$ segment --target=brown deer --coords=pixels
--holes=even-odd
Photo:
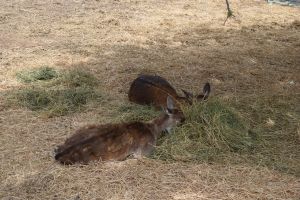
[[[166,107],[166,100],[168,96],[172,96],[176,101],[176,105],[181,105],[185,103],[190,104],[195,100],[204,100],[208,98],[211,89],[209,83],[206,83],[203,88],[203,93],[198,95],[193,95],[192,93],[182,90],[185,96],[179,96],[174,88],[167,80],[162,77],[155,75],[141,75],[135,79],[132,83],[129,90],[128,96],[130,101],[138,104],[147,105],[153,105],[156,107]]]
[[[174,107],[174,103],[171,97],[167,97],[167,109],[165,109],[163,114],[157,118],[149,122],[132,122],[116,124],[111,124],[88,126],[77,130],[75,134],[66,140],[64,144],[58,147],[55,151],[55,159],[61,163],[66,164],[82,163],[85,164],[92,160],[100,160],[105,161],[116,160],[123,160],[132,155],[135,157],[147,156],[153,151],[157,140],[164,129],[170,131],[171,128],[183,122],[185,118],[182,112]]]

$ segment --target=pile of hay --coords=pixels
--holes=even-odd
[[[208,102],[196,103],[192,106],[185,109],[184,111],[187,119],[183,125],[176,128],[172,134],[167,135],[160,140],[156,151],[153,157],[165,160],[197,161],[202,160],[207,160],[205,161],[213,160],[216,155],[225,152],[240,152],[252,150],[256,140],[256,136],[249,130],[249,126],[236,110],[218,99],[210,99]]]
[[[67,71],[61,71],[59,72],[49,67],[42,67],[36,69],[18,72],[16,76],[18,80],[24,82],[25,86],[17,91],[12,93],[9,97],[10,100],[16,104],[34,111],[40,111],[44,114],[49,117],[65,115],[71,112],[79,111],[88,101],[96,99],[101,96],[97,90],[96,92],[96,86],[98,85],[98,81],[91,73],[79,69],[75,69]]]

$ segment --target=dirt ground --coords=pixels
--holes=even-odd
[[[230,19],[223,25],[226,15],[226,6],[223,0],[208,1],[203,0],[23,0],[0,0],[0,141],[0,199],[7,199],[243,199],[300,199],[300,181],[298,177],[256,165],[251,166],[244,164],[215,164],[167,163],[151,159],[129,160],[122,162],[96,163],[86,166],[62,166],[54,162],[52,154],[53,148],[59,144],[77,128],[83,125],[93,123],[106,123],[114,120],[106,106],[92,107],[83,112],[61,117],[43,118],[28,110],[19,108],[6,108],[3,93],[23,86],[15,77],[16,72],[24,69],[47,66],[59,69],[78,67],[85,68],[93,72],[101,82],[101,89],[117,103],[127,101],[126,94],[130,83],[139,73],[152,73],[164,76],[176,87],[196,91],[207,81],[211,82],[213,89],[212,95],[226,97],[241,97],[248,95],[283,94],[281,95],[300,94],[300,8],[275,5],[269,5],[263,0],[230,0],[235,17]]]

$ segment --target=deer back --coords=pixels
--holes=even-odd
[[[162,77],[155,75],[156,76],[150,75],[141,75],[133,81],[130,87],[128,95],[129,96],[129,100],[135,103],[143,105],[153,105],[157,107],[162,107],[166,108],[166,101],[168,96],[172,96],[175,101],[176,106],[179,107],[183,104],[192,104],[195,100],[197,101],[206,100],[210,94],[211,88],[209,83],[205,83],[205,84],[202,90],[202,94],[195,95],[182,89],[184,96],[179,96],[176,91],[167,80]]]
[[[169,82],[165,79],[159,76],[147,75],[141,75],[133,81],[130,87],[128,95],[129,96],[129,100],[136,103],[144,105],[153,105],[157,107],[161,106],[166,107],[166,103],[167,99],[168,96],[172,96],[175,99],[176,103],[181,100],[176,91]]]
[[[85,164],[93,160],[101,160],[105,161],[110,160],[123,160],[131,154],[138,148],[142,146],[150,144],[154,144],[155,138],[152,132],[151,128],[148,124],[141,122],[132,122],[130,123],[116,124],[112,124],[93,126],[89,126],[79,129],[75,134],[65,141],[63,145],[59,146],[56,152],[55,159],[64,164],[73,164],[77,162]]]

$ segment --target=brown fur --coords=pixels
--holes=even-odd
[[[147,105],[153,105],[157,107],[162,107],[166,108],[166,100],[168,96],[172,96],[175,100],[177,106],[181,106],[183,104],[191,104],[194,98],[197,100],[203,100],[208,98],[210,91],[210,84],[206,83],[203,89],[203,94],[200,94],[195,97],[190,93],[183,90],[185,96],[179,96],[176,91],[168,81],[162,77],[158,76],[148,75],[141,75],[133,81],[130,87],[128,95],[130,101],[138,104]]]
[[[183,121],[184,117],[182,112],[173,108],[174,107],[169,105],[167,113],[164,114],[150,122],[132,122],[116,124],[95,125],[82,128],[77,130],[75,134],[65,141],[65,143],[57,148],[56,152],[55,159],[64,164],[73,164],[77,162],[83,163],[85,164],[92,160],[101,160],[105,161],[110,160],[125,160],[129,155],[133,155],[136,157],[144,155],[147,156],[153,151],[157,140],[163,130],[168,129]],[[173,103],[169,104],[173,106]]]

